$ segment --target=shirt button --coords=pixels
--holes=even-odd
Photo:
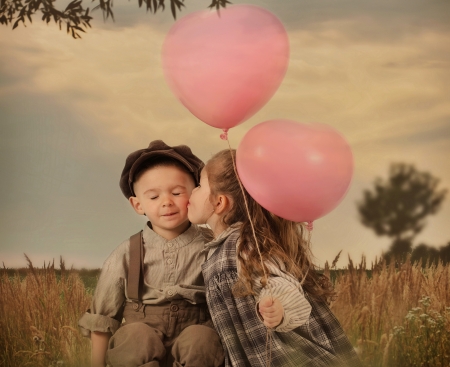
[[[168,292],[167,292],[169,296],[173,296],[174,295],[174,291],[172,290],[168,290]]]
[[[178,305],[173,304],[173,305],[170,306],[170,310],[174,312],[178,311],[179,309]]]
[[[168,247],[173,247],[173,243],[168,243]]]
[[[166,263],[168,264],[172,264],[173,263],[172,259],[167,259]]]
[[[134,310],[137,310],[139,306],[137,303],[133,303],[133,306],[132,306]]]

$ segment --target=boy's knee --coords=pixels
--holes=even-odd
[[[154,361],[158,361],[164,358],[166,352],[160,336],[158,330],[154,329],[143,323],[138,322],[121,326],[111,338],[109,342],[109,347],[106,356],[108,365],[115,367],[124,367],[141,366]]]
[[[172,347],[172,353],[175,360],[174,366],[178,367],[179,366],[192,367],[196,366],[215,367],[223,366],[224,356],[224,351],[218,335],[216,331],[209,327],[201,325],[191,325],[182,331]]]

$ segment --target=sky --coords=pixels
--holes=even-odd
[[[93,28],[76,41],[53,24],[45,25],[36,18],[33,23],[14,29],[2,25],[0,33],[0,260],[7,268],[26,266],[25,252],[37,267],[62,256],[67,266],[91,268],[101,267],[104,260],[121,242],[142,228],[143,218],[135,214],[118,185],[125,158],[132,151],[146,147],[152,140],[161,139],[170,145],[187,144],[205,162],[217,151],[228,147],[219,137],[221,131],[198,120],[177,100],[164,79],[161,58],[161,50],[166,34],[174,23],[169,10],[155,14],[147,13],[133,1],[114,4],[115,21],[103,22],[101,13],[94,13]],[[290,45],[290,58],[286,76],[273,98],[252,117],[229,131],[230,143],[235,149],[249,128],[267,120],[281,118],[305,123],[320,122],[338,130],[350,144],[354,158],[354,175],[348,193],[336,209],[316,221],[312,235],[312,250],[319,265],[332,260],[342,250],[338,266],[345,266],[349,255],[356,262],[365,254],[369,263],[389,248],[391,239],[377,236],[360,222],[356,206],[365,189],[370,189],[377,177],[386,178],[391,162],[413,163],[417,169],[429,172],[440,179],[440,188],[450,188],[450,21],[450,2],[442,0],[386,0],[372,1],[350,0],[257,0],[244,2],[266,8],[282,21],[288,33]],[[437,214],[428,218],[426,227],[415,240],[415,244],[424,243],[438,248],[450,242],[450,201],[448,197]],[[210,1],[188,0],[180,16],[208,7]]]

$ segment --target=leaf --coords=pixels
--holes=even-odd
[[[174,1],[178,8],[178,10],[181,10],[181,7],[185,6],[183,2],[184,2],[184,0],[180,1],[181,0],[174,0]]]
[[[20,21],[20,19],[17,19],[15,23],[14,24],[12,29],[15,30],[13,29],[17,28],[18,25]]]
[[[176,12],[174,0],[171,0],[171,12],[173,16],[174,19],[176,19]]]
[[[217,6],[217,1],[215,0],[213,0],[209,6],[207,7],[211,9]]]
[[[108,16],[110,15],[114,23],[114,20],[115,22],[114,15],[111,8],[109,6],[108,8]]]
[[[81,1],[79,0],[73,0],[72,2],[68,4],[65,10],[65,11],[76,8],[77,7],[81,4]]]
[[[39,1],[36,1],[34,9],[34,11],[37,11],[38,10],[40,5],[41,5],[41,0],[37,0]]]

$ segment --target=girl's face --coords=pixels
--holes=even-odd
[[[190,222],[196,224],[211,224],[207,222],[211,217],[214,211],[213,205],[211,204],[209,199],[210,195],[210,189],[206,171],[204,168],[201,173],[200,180],[200,184],[193,190],[190,198],[188,204],[188,217]]]

